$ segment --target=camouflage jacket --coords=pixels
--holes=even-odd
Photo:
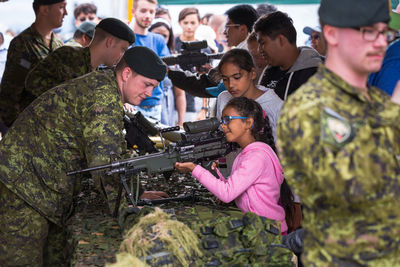
[[[84,48],[80,47],[63,46],[53,52],[46,58],[37,64],[28,74],[25,80],[25,88],[28,93],[35,98],[39,96],[46,91],[68,80],[79,77],[92,71],[90,52],[89,47]]]
[[[8,51],[7,60],[4,73],[1,84],[0,93],[0,117],[7,126],[11,126],[13,122],[26,106],[33,100],[31,95],[25,90],[24,83],[29,70],[34,66],[42,59],[57,48],[62,46],[63,42],[53,34],[52,34],[49,48],[46,44],[41,36],[36,30],[33,24],[21,33],[11,41]]]
[[[60,225],[65,221],[67,214],[70,210],[74,191],[78,185],[80,176],[66,176],[67,171],[109,163],[110,152],[121,153],[126,149],[126,143],[122,132],[123,128],[123,107],[120,91],[113,71],[95,71],[49,90],[43,94],[22,112],[0,144],[0,181],[49,220]],[[107,195],[120,180],[110,176],[103,177],[96,172],[94,179],[96,185],[101,185]]]
[[[82,45],[74,39],[73,38],[71,39],[64,44],[66,46],[81,47],[82,47]]]
[[[286,179],[294,188],[301,198],[304,207],[305,219],[303,223],[306,233],[304,244],[305,248],[305,265],[326,266],[327,262],[335,265],[357,266],[371,264],[371,266],[393,266],[400,263],[399,253],[400,243],[400,210],[394,199],[400,198],[400,106],[391,102],[389,96],[374,87],[368,87],[371,103],[357,90],[324,66],[320,66],[318,72],[313,77],[288,99],[281,112],[278,125],[278,146]]]

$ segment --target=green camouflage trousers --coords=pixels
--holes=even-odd
[[[13,266],[67,266],[68,264],[66,257],[67,252],[65,238],[66,238],[65,231],[60,227],[52,223],[40,214],[1,183],[0,184],[0,267]]]

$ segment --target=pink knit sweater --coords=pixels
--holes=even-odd
[[[256,213],[257,215],[276,220],[281,222],[281,232],[287,232],[287,225],[285,221],[285,212],[283,207],[278,204],[280,193],[280,187],[284,178],[279,160],[273,150],[266,144],[262,142],[254,142],[245,147],[236,158],[233,164],[231,175],[226,180],[217,169],[220,180],[215,178],[211,173],[199,165],[197,165],[191,174],[210,191],[222,201],[227,203],[235,200],[236,205],[244,212],[250,211]]]

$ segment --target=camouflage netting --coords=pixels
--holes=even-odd
[[[91,179],[82,182],[82,191],[75,201],[76,205],[75,214],[68,222],[67,227],[70,234],[68,242],[73,251],[71,266],[104,266],[106,262],[111,263],[116,262],[116,254],[120,247],[123,237],[119,224],[117,219],[111,217],[106,211],[106,205],[93,183]],[[213,205],[213,199],[211,194],[201,187],[199,183],[189,175],[184,175],[174,172],[169,179],[165,179],[163,175],[156,175],[152,176],[140,175],[140,182],[145,190],[158,190],[167,192],[170,197],[175,197],[188,194],[192,194],[194,190],[201,193],[205,199],[212,199],[205,202],[201,202],[205,205]],[[185,205],[191,205],[191,202],[186,202]],[[170,203],[171,207],[178,204]],[[133,225],[132,223],[129,228]],[[161,206],[166,207],[166,205]]]
[[[160,209],[156,207],[155,211],[148,214],[140,219],[138,223],[133,226],[127,233],[124,240],[121,245],[120,251],[126,255],[126,252],[142,259],[148,259],[148,263],[152,263],[152,258],[157,259],[154,254],[162,252],[159,250],[166,250],[167,257],[171,263],[177,263],[181,266],[188,266],[192,259],[203,255],[199,247],[199,240],[196,234],[186,225],[179,221],[171,219],[171,215],[164,212]]]
[[[132,214],[127,217],[129,222],[123,225],[134,225],[132,229],[128,230],[127,237],[121,245],[121,252],[130,251],[130,255],[137,257],[151,266],[294,266],[293,253],[281,245],[280,225],[276,222],[249,212],[244,215],[240,210],[230,207],[217,208],[217,207],[196,205],[188,207],[183,205],[175,204],[174,208],[165,209],[168,215],[156,208],[146,207],[142,209],[139,215]],[[193,238],[188,242],[182,242],[190,233],[197,235],[200,245]],[[175,225],[168,225],[166,221],[175,222]],[[185,261],[178,255],[184,255]],[[180,233],[175,227],[179,225]],[[203,253],[197,252],[198,247]]]
[[[119,221],[107,215],[103,210],[104,204],[98,194],[94,189],[89,180],[78,200],[77,213],[71,220],[68,227],[72,234],[70,238],[70,242],[74,248],[72,266],[103,266],[117,261],[117,265],[108,265],[113,267],[118,266],[182,266],[293,266],[292,258],[294,254],[281,246],[280,226],[277,222],[259,217],[252,213],[244,214],[232,205],[224,204],[217,204],[216,199],[195,180],[189,175],[173,173],[170,179],[165,179],[163,175],[148,176],[143,174],[140,181],[145,190],[161,190],[166,192],[172,197],[191,194],[195,192],[202,197],[195,201],[173,202],[157,205],[165,212],[160,215],[152,215],[155,211],[154,207],[143,207],[139,215],[126,213],[121,213]],[[196,243],[192,238],[183,245],[178,245],[181,239],[174,230],[165,232],[161,230],[175,227],[168,224],[157,224],[159,219],[153,219],[161,216],[162,221],[175,222],[183,225],[197,236],[202,256],[192,247],[190,251],[187,244]],[[137,237],[138,243],[131,242],[134,254],[120,253],[127,250],[122,244],[122,239],[132,227],[136,230],[135,235],[140,233],[142,237]],[[143,247],[137,245],[145,243],[155,242],[156,246],[151,246],[143,251]],[[143,225],[140,220],[149,214],[151,219]],[[163,238],[167,236],[176,242],[173,246]],[[175,257],[181,251],[186,261],[182,261],[182,257]],[[125,248],[118,254],[120,247]],[[185,227],[181,226],[180,231]]]

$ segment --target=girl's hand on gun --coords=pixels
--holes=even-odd
[[[219,166],[219,164],[218,160],[216,160],[212,163],[211,168],[212,170],[216,170]]]
[[[175,165],[175,167],[178,171],[183,173],[188,172],[192,172],[193,170],[197,165],[192,162],[176,162]]]

